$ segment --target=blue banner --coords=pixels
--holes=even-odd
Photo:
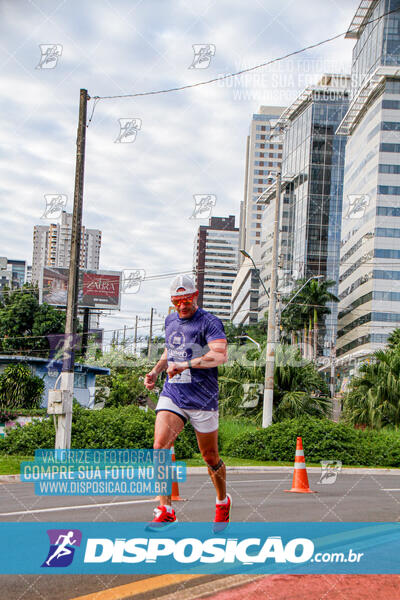
[[[0,532],[3,543],[0,549],[0,574],[99,574],[153,574],[176,573],[211,574],[262,574],[277,573],[310,574],[400,574],[400,523],[394,523],[232,523],[223,532],[213,533],[211,523],[177,523],[171,528],[155,532],[148,531],[145,523],[11,523],[0,523]]]

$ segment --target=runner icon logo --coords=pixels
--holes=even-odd
[[[41,566],[44,567],[54,567],[56,568],[69,566],[72,562],[74,557],[75,548],[80,546],[82,538],[82,531],[75,529],[70,530],[66,529],[51,529],[53,530],[47,530],[48,537],[49,535],[50,546],[48,554],[44,562]]]

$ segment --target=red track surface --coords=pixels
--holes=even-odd
[[[400,600],[400,575],[271,575],[247,585],[221,592],[213,596],[208,596],[209,600],[255,600]]]

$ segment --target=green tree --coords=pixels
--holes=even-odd
[[[22,364],[11,364],[6,367],[0,377],[0,412],[4,412],[14,409],[27,409],[40,407],[41,399],[45,386],[42,378],[34,375],[28,365]]]
[[[348,393],[344,396],[343,405],[344,420],[352,424],[379,429],[385,426],[400,426],[400,353],[395,350],[380,350],[375,353],[371,362],[362,364],[359,370],[359,374],[351,380]]]
[[[400,328],[395,328],[391,333],[388,338],[388,348],[392,350],[400,350]]]
[[[5,289],[5,293],[0,295],[0,354],[32,354],[36,356],[48,356],[49,342],[46,336],[50,334],[60,334],[65,332],[65,312],[56,310],[53,306],[46,304],[39,304],[39,292],[37,286],[33,289],[31,285],[13,291]]]
[[[302,359],[300,351],[296,348],[288,345],[282,345],[277,348],[274,378],[274,405],[273,420],[277,421],[302,415],[323,416],[329,416],[331,409],[331,403],[328,397],[328,388],[325,380],[321,377],[313,363]],[[222,365],[219,369],[220,399],[221,416],[252,416],[257,422],[261,422],[262,416],[262,403],[261,398],[257,407],[253,409],[243,408],[244,390],[244,384],[264,384],[266,348],[264,344],[261,353],[253,346],[246,352],[246,364],[236,362],[232,365]]]
[[[306,278],[296,281],[296,287],[288,297],[283,300],[287,303],[294,298],[293,302],[282,312],[282,325],[288,334],[304,330],[303,339],[304,343],[311,342],[311,334],[313,331],[313,359],[317,358],[318,352],[318,340],[319,328],[324,316],[328,315],[331,311],[327,304],[330,302],[338,302],[340,299],[328,290],[336,283],[331,280],[320,281],[315,279],[310,280],[301,291],[297,295],[298,290],[307,282]]]

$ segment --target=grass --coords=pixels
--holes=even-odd
[[[20,463],[23,461],[29,461],[34,460],[34,456],[9,455],[0,454],[0,475],[19,474],[20,472]]]
[[[0,475],[20,474],[20,463],[23,461],[34,461],[34,456],[8,455],[0,454]],[[284,466],[293,466],[294,462],[295,461],[287,462],[260,461],[248,459],[232,458],[221,454],[221,457],[227,466],[273,466],[277,467]],[[187,467],[196,467],[201,466],[205,467],[205,464],[199,452],[192,458],[185,461]],[[343,465],[343,468],[378,468],[385,469],[389,467],[378,466],[370,467],[365,467],[362,465],[351,465],[349,466]],[[320,467],[321,465],[317,463],[306,462],[308,467]]]

